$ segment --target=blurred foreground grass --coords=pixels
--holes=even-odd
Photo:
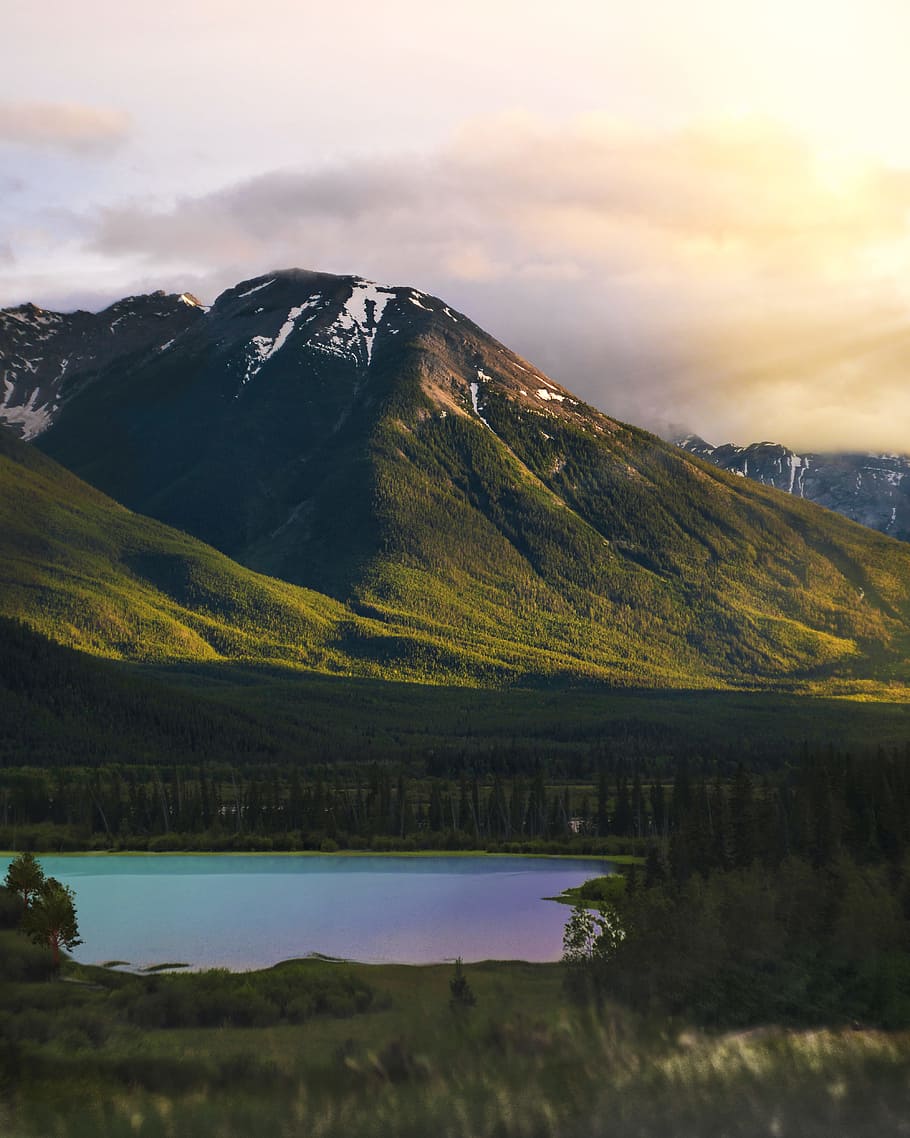
[[[448,1005],[451,967],[351,966],[312,960],[305,973],[329,978],[343,967],[369,985],[375,994],[368,1011],[314,1016],[303,1023],[256,1027],[141,1029],[112,1015],[123,986],[145,980],[118,976],[118,987],[100,985],[100,970],[70,968],[70,982],[7,986],[4,1006],[21,1028],[0,1116],[2,1138],[369,1138],[676,1138],[757,1135],[830,1138],[910,1134],[910,1034],[854,1030],[791,1031],[776,1027],[714,1036],[640,1018],[609,1005],[596,1014],[565,1004],[559,965],[490,963],[465,967],[478,1005],[456,1012]]]

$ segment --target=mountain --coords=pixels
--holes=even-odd
[[[797,453],[779,444],[764,442],[741,447],[730,444],[714,447],[695,434],[676,439],[676,445],[727,470],[806,499],[842,514],[856,522],[905,541],[910,540],[910,458],[904,455],[851,453]]]
[[[116,358],[87,347],[91,367],[67,373],[50,403],[33,402],[46,416],[33,444],[118,501],[211,544],[248,568],[307,588],[281,596],[309,614],[301,662],[370,674],[485,684],[562,679],[677,687],[791,685],[851,690],[867,681],[905,681],[910,611],[910,549],[812,505],[727,473],[583,403],[442,301],[409,288],[293,270],[244,282],[224,292],[208,310],[173,300],[186,326],[162,345],[152,334]],[[292,589],[252,575],[235,588],[239,565],[220,561],[224,582],[209,589],[208,611],[219,611],[217,592]],[[187,601],[186,573],[148,555],[154,585],[178,605]],[[224,619],[255,650],[256,604],[234,612],[228,604]],[[140,315],[147,297],[121,302],[152,330],[158,318]],[[126,637],[98,649],[136,654],[140,644]],[[44,314],[42,350],[54,351],[51,314]],[[112,561],[133,574],[135,561],[124,562],[119,536]],[[13,382],[7,405],[20,406],[25,389]],[[38,352],[19,338],[18,355],[32,360]],[[14,558],[20,537],[0,536]],[[73,536],[61,540],[53,555],[64,558]]]

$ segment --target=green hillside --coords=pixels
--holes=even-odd
[[[903,547],[817,508],[733,479],[690,459],[645,433],[589,414],[541,418],[503,395],[490,397],[485,412],[493,431],[468,416],[440,415],[429,398],[416,397],[410,416],[388,414],[374,433],[377,508],[385,539],[353,594],[385,617],[405,613],[427,631],[443,629],[446,642],[470,650],[479,640],[501,645],[519,639],[532,654],[540,646],[562,646],[566,670],[582,676],[606,667],[618,681],[668,684],[796,681],[825,684],[831,677],[905,679],[910,561]]]
[[[141,660],[217,660],[222,658],[268,660],[330,669],[338,664],[338,655],[324,647],[345,615],[340,605],[322,596],[253,573],[192,538],[124,509],[0,427],[0,615],[23,620],[35,630],[63,644],[111,658]]]
[[[733,513],[738,486],[680,460],[681,473],[711,493],[716,515],[701,526],[718,546],[713,557],[686,537],[685,519],[654,502],[654,486],[635,487],[650,515],[651,552],[606,539],[577,511],[518,466],[507,449],[466,418],[428,418],[414,429],[387,423],[377,432],[378,512],[389,547],[374,559],[348,605],[305,589],[258,575],[189,537],[120,507],[6,432],[0,445],[0,564],[5,582],[0,611],[65,644],[114,658],[167,661],[264,660],[328,672],[474,683],[557,679],[696,686],[791,679],[825,687],[829,680],[902,679],[907,554],[902,546],[794,500],[783,510],[777,497],[749,487],[751,517]],[[470,455],[470,486],[433,476],[459,453]],[[589,444],[582,431],[550,425],[568,454]],[[650,460],[659,467],[676,458],[656,447]],[[409,493],[396,492],[396,481],[409,476]],[[668,537],[661,547],[653,535],[660,524]],[[859,580],[866,584],[867,600],[858,600]],[[417,484],[414,471],[431,472]]]

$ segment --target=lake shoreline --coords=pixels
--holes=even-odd
[[[576,853],[516,853],[482,850],[416,850],[412,851],[346,850],[329,851],[315,850],[231,850],[221,851],[199,850],[173,850],[159,851],[112,849],[104,849],[69,851],[32,851],[37,858],[74,858],[104,856],[169,858],[174,857],[235,857],[308,858],[316,857],[351,858],[373,857],[394,858],[512,858],[576,860],[597,860],[623,865],[644,865],[645,858],[637,855]],[[0,857],[14,857],[23,851],[16,850],[0,850]]]

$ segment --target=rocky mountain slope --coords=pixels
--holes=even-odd
[[[34,438],[52,423],[71,392],[79,389],[112,364],[120,366],[150,351],[163,351],[205,311],[201,303],[190,294],[168,295],[161,292],[152,295],[127,298],[96,314],[80,311],[68,314],[49,312],[30,304],[0,311],[0,420],[17,430],[24,439]]]
[[[764,442],[741,447],[730,444],[715,447],[694,434],[676,440],[677,445],[729,471],[811,501],[842,514],[856,522],[902,540],[910,540],[910,458],[902,455],[847,453],[815,453],[799,454],[779,444]]]
[[[172,342],[155,340],[65,377],[48,409],[35,445],[117,500],[212,544],[239,563],[319,592],[332,620],[321,649],[339,666],[381,674],[481,683],[560,678],[676,686],[797,684],[811,686],[905,679],[910,614],[910,549],[811,505],[727,473],[585,404],[439,300],[407,288],[377,286],[358,278],[289,271],[241,283],[223,294],[208,311],[175,300],[190,316]],[[8,405],[19,406],[24,388],[13,386]]]

